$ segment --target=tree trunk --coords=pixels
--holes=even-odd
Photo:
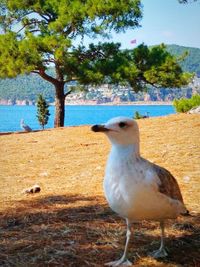
[[[64,89],[65,82],[64,79],[63,74],[60,69],[60,66],[58,65],[55,66],[56,74],[56,78],[52,77],[46,73],[44,68],[42,68],[38,71],[32,71],[35,73],[39,74],[42,78],[51,83],[55,86],[55,110],[54,125],[55,129],[57,127],[63,127],[64,125],[65,105],[65,96],[72,92],[70,91],[65,94]]]
[[[63,127],[64,125],[65,107],[65,100],[64,87],[64,83],[59,83],[55,85],[55,110],[54,125],[55,129],[57,127]]]

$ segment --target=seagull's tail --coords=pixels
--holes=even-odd
[[[179,202],[179,204],[181,204],[179,207],[179,215],[184,216],[191,216],[191,215],[189,211],[183,202]]]
[[[180,214],[183,216],[192,216],[189,211],[190,210],[185,209],[187,210],[183,213]]]

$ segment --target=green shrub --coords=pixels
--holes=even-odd
[[[141,119],[142,117],[142,115],[137,111],[136,110],[134,117],[134,119]]]
[[[190,99],[183,98],[181,99],[180,100],[176,99],[173,101],[173,106],[175,107],[176,111],[180,113],[180,112],[183,113],[188,112],[189,110],[198,106],[200,106],[200,95],[198,94],[193,95]]]

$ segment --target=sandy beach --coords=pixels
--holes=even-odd
[[[105,136],[91,132],[89,126],[81,127],[68,127],[28,133],[13,133],[8,135],[0,134],[0,162],[1,166],[0,179],[0,243],[0,266],[32,266],[36,267],[49,266],[103,266],[103,264],[116,258],[123,250],[125,234],[125,222],[109,209],[103,195],[102,184],[105,164],[110,146]],[[148,252],[152,251],[159,247],[160,233],[158,222],[141,222],[133,225],[134,233],[131,243],[129,256],[135,266],[155,266],[159,267],[200,266],[200,142],[200,115],[192,114],[174,115],[138,120],[141,137],[141,153],[143,157],[168,169],[176,178],[179,184],[187,207],[193,216],[187,217],[181,217],[176,221],[168,221],[166,232],[167,236],[166,241],[170,256],[162,260],[155,260],[148,256]],[[27,195],[22,191],[37,183],[41,186],[41,192],[37,194]]]

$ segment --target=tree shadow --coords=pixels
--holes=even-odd
[[[103,266],[104,263],[118,258],[122,254],[125,240],[125,225],[124,221],[113,213],[106,204],[103,197],[91,197],[79,195],[58,195],[54,196],[39,197],[18,202],[15,209],[6,210],[0,214],[0,266],[35,266],[39,267],[46,266]],[[166,243],[169,249],[169,257],[164,260],[160,260],[160,262],[177,264],[183,266],[200,266],[200,216],[198,213],[196,216],[183,218],[177,223],[169,222],[168,227],[174,227],[174,232],[166,237]],[[141,259],[147,257],[148,251],[152,251],[158,248],[160,239],[157,229],[159,224],[152,222],[143,222],[133,225],[133,230],[134,234],[131,242],[129,255],[131,260],[138,266]],[[152,266],[150,263],[145,266]]]

